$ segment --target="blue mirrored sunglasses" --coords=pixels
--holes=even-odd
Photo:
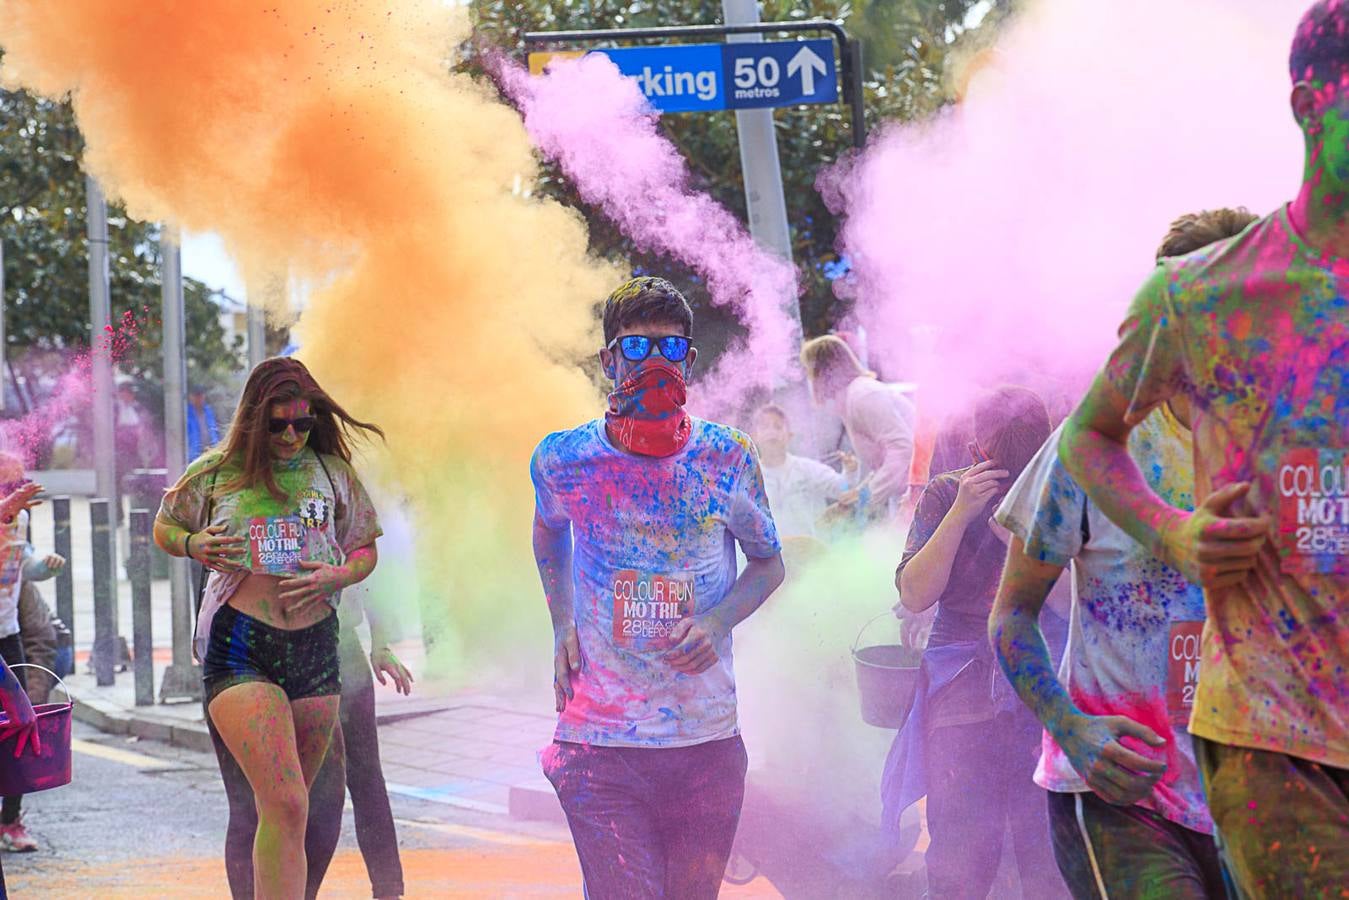
[[[689,336],[673,335],[656,338],[639,335],[628,335],[611,341],[608,348],[612,351],[616,343],[624,358],[632,362],[640,362],[646,360],[651,354],[653,347],[658,347],[661,355],[668,361],[678,363],[686,359],[692,345]]]

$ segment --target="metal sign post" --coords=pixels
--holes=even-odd
[[[177,230],[165,225],[161,240],[162,317],[163,328],[162,351],[165,409],[166,486],[175,484],[187,465],[186,426],[186,407],[185,310],[181,266],[181,250]],[[172,662],[165,670],[160,687],[160,702],[177,699],[196,700],[201,698],[201,670],[192,660],[193,613],[188,559],[173,556],[169,562],[171,610]]]

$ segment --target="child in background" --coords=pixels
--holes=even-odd
[[[0,523],[0,656],[9,667],[26,662],[19,623],[19,598],[23,581],[36,581],[50,578],[65,565],[65,559],[54,554],[39,558],[27,539],[30,501]],[[21,819],[21,796],[4,797],[0,805],[0,850],[12,852],[30,852],[38,849],[38,844],[28,833]],[[0,496],[11,497],[24,489],[30,500],[40,490],[39,486],[27,484],[22,460],[10,453],[0,451]],[[25,675],[21,671],[14,673],[20,684],[26,687]]]
[[[858,470],[857,460],[849,454],[842,457],[844,472],[838,472],[822,462],[790,453],[788,449],[793,435],[788,415],[782,407],[770,404],[762,407],[755,413],[752,423],[752,437],[760,453],[766,491],[780,537],[819,537],[817,527],[821,516],[832,501],[839,499],[848,489]]]

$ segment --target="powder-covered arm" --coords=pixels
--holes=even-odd
[[[718,662],[726,638],[737,625],[755,612],[785,579],[785,568],[781,555],[781,546],[766,495],[761,467],[756,450],[746,441],[747,454],[737,475],[728,518],[728,529],[746,555],[747,564],[722,600],[706,612],[680,620],[671,631],[670,639],[672,648],[664,657],[676,670],[688,674],[699,674]]]
[[[1224,486],[1202,501],[1193,514],[1173,507],[1153,491],[1127,449],[1128,434],[1152,409],[1183,388],[1185,377],[1176,312],[1168,307],[1164,268],[1160,268],[1138,296],[1122,331],[1122,341],[1078,408],[1065,423],[1060,449],[1060,460],[1099,508],[1126,533],[1193,581],[1213,590],[1241,583],[1248,577],[1269,530],[1269,518],[1243,516],[1240,510],[1251,485],[1243,481]]]
[[[964,471],[956,485],[946,476],[929,484],[920,498],[904,555],[896,574],[896,584],[903,607],[912,612],[922,612],[934,605],[946,590],[960,545],[967,529],[975,525],[976,519],[986,515],[987,504],[1008,471],[994,468],[992,462],[983,462]]]
[[[676,670],[688,674],[699,674],[714,665],[719,659],[717,648],[734,627],[754,613],[785,579],[785,567],[780,552],[769,557],[761,558],[749,557],[745,569],[741,572],[725,598],[717,606],[705,613],[680,620],[673,629],[670,638],[674,646],[664,657]]]
[[[1122,716],[1099,717],[1086,715],[1077,708],[1055,673],[1038,619],[1049,594],[1064,567],[1028,557],[1022,538],[1013,536],[989,624],[989,636],[1003,672],[1027,707],[1031,709],[1093,791],[1111,803],[1127,805],[1146,797],[1166,770],[1166,764],[1126,749],[1118,739],[1126,734],[1156,747],[1166,742],[1148,727]]]
[[[572,675],[581,671],[582,662],[574,615],[574,590],[572,578],[572,564],[573,546],[569,521],[561,527],[552,527],[536,512],[533,527],[533,547],[536,563],[548,605],[554,633],[555,703],[557,712],[562,712],[575,694],[571,684]]]

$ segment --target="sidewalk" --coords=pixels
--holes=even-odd
[[[540,771],[536,753],[551,741],[555,720],[549,692],[526,702],[427,681],[420,636],[412,636],[392,648],[418,679],[411,696],[401,697],[392,688],[376,684],[377,712],[383,768],[390,792],[470,810],[534,820],[564,822],[554,792]],[[152,626],[154,653],[154,705],[136,707],[133,670],[116,673],[114,686],[98,687],[86,666],[93,639],[91,536],[87,499],[73,496],[71,505],[76,673],[65,680],[75,702],[74,717],[108,733],[166,742],[205,753],[213,751],[200,702],[158,703],[164,669],[171,661],[171,598],[167,579],[152,581]],[[51,505],[46,502],[33,511],[33,543],[40,554],[51,552],[53,528]],[[119,634],[132,644],[131,589],[119,564],[118,601]],[[51,581],[38,584],[45,600],[56,611],[55,587]],[[118,533],[118,557],[125,558],[127,536],[125,528]],[[53,702],[60,699],[59,689],[53,693]]]
[[[555,794],[538,767],[537,752],[551,741],[555,718],[549,709],[523,709],[520,702],[484,694],[450,692],[443,686],[418,681],[411,696],[401,696],[390,687],[376,684],[378,725],[383,769],[389,792],[465,809],[527,820],[564,822]],[[108,733],[165,742],[204,752],[214,752],[199,702],[158,703],[135,707],[133,671],[118,672],[113,686],[99,687],[86,671],[87,652],[77,655],[77,673],[66,679],[75,704],[74,717]],[[394,651],[415,674],[422,671],[420,640],[395,644]],[[171,656],[167,647],[155,652],[156,687]]]

